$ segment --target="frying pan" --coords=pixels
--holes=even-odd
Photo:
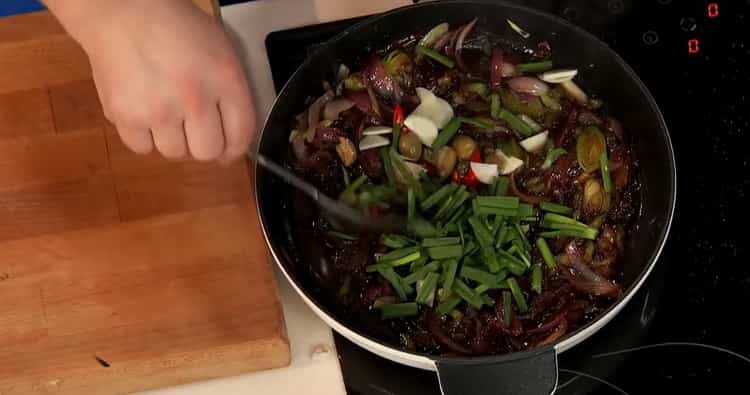
[[[267,244],[274,259],[289,282],[310,308],[333,329],[356,344],[380,356],[408,366],[436,371],[443,394],[553,394],[557,385],[557,355],[575,346],[596,332],[614,318],[631,299],[653,269],[668,235],[676,200],[676,170],[672,146],[664,120],[650,93],[631,68],[604,43],[580,28],[549,14],[500,1],[466,0],[447,0],[409,6],[370,18],[346,30],[322,46],[302,64],[280,93],[265,123],[258,149],[260,153],[279,162],[283,161],[287,152],[290,120],[305,108],[305,98],[320,91],[321,81],[334,79],[337,64],[355,65],[357,60],[397,39],[413,33],[423,33],[443,21],[457,27],[478,16],[476,31],[491,32],[510,44],[523,45],[525,41],[508,27],[506,19],[511,19],[531,34],[534,43],[547,39],[554,51],[556,64],[579,68],[578,79],[586,91],[598,93],[633,138],[636,156],[639,160],[642,186],[641,207],[635,230],[626,242],[623,284],[626,290],[620,299],[588,324],[551,345],[522,352],[496,356],[468,357],[447,357],[408,352],[370,337],[333,313],[321,299],[305,269],[314,258],[297,250],[293,238],[293,217],[311,214],[293,201],[293,193],[287,185],[257,166],[256,189],[259,213]]]

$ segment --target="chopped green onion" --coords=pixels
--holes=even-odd
[[[434,272],[440,269],[440,262],[436,261],[433,261],[414,272],[410,274],[403,279],[403,283],[409,285],[413,284],[420,280],[424,279],[428,273]]]
[[[405,317],[414,316],[418,314],[418,307],[417,303],[411,302],[409,303],[403,303],[387,304],[380,306],[381,313],[382,319],[386,319],[401,318]]]
[[[448,223],[463,222],[458,220],[461,218],[463,214],[467,212],[468,208],[464,206],[460,206],[462,207],[458,207],[456,211],[450,215],[449,219],[447,221]]]
[[[511,129],[518,133],[522,137],[529,137],[535,133],[532,128],[517,116],[505,109],[501,109],[499,113],[499,118],[507,123]]]
[[[506,19],[507,22],[512,29],[522,37],[525,39],[527,39],[532,35],[526,31],[510,19]]]
[[[492,236],[487,228],[483,222],[476,216],[469,219],[469,223],[471,226],[479,244],[484,248],[492,246]]]
[[[498,232],[495,245],[498,249],[499,248],[504,244],[505,244],[508,233],[509,228],[506,224],[501,224]]]
[[[442,302],[438,306],[437,310],[438,314],[443,315],[447,314],[453,310],[461,303],[462,299],[458,296],[452,295]]]
[[[570,237],[574,237],[592,240],[595,240],[597,235],[597,231],[592,229],[563,229],[559,230],[543,232],[539,234],[541,237],[548,238],[552,238],[564,236]]]
[[[474,288],[475,293],[479,294],[480,295],[487,291],[491,288],[483,284],[481,284]]]
[[[407,215],[408,220],[412,220],[415,214],[415,209],[416,211],[415,204],[416,206],[414,190],[410,187],[407,191],[407,207],[408,217]]]
[[[422,256],[417,260],[413,261],[410,265],[409,272],[414,272],[424,267],[427,262],[429,258],[426,256]]]
[[[502,291],[503,307],[503,323],[505,328],[509,327],[511,323],[513,318],[513,314],[511,302],[511,291]]]
[[[456,184],[450,183],[443,186],[431,195],[421,202],[421,207],[424,212],[440,202],[445,198],[454,192],[459,186]]]
[[[469,304],[474,307],[478,309],[484,304],[480,296],[476,294],[472,288],[471,288],[460,279],[455,279],[453,289],[459,297],[463,299]]]
[[[450,28],[449,23],[442,23],[432,28],[419,42],[417,46],[427,47],[431,47],[442,37],[447,34]],[[419,54],[417,54],[417,61],[419,61]]]
[[[556,262],[545,239],[540,236],[536,241],[536,245],[539,250],[542,257],[547,265],[550,269],[554,269],[556,266]]]
[[[502,196],[507,195],[507,193],[509,186],[509,177],[505,176],[501,176],[496,178],[495,185],[495,195],[498,196]]]
[[[421,287],[418,282],[417,291],[417,295],[415,301],[419,304],[428,305],[432,305],[432,301],[434,300],[434,294],[437,287],[437,283],[440,276],[436,273],[432,272],[433,273],[429,273],[421,283]]]
[[[418,45],[416,49],[417,53],[430,58],[443,65],[449,68],[455,67],[455,62],[448,57],[430,48],[424,46]]]
[[[554,213],[546,213],[544,216],[544,222],[553,223],[559,223],[563,224],[576,225],[584,227],[587,227],[587,225],[574,219],[573,218]]]
[[[394,124],[392,129],[392,133],[391,150],[393,153],[397,153],[402,126],[402,125],[398,124]]]
[[[609,166],[609,162],[606,149],[600,154],[600,166],[602,175],[604,191],[607,192],[611,192],[612,188],[612,183],[610,175]]]
[[[471,240],[467,242],[465,248],[465,255],[471,255],[476,252],[479,248],[474,242],[475,241]]]
[[[398,249],[390,252],[381,256],[378,260],[378,262],[385,262],[392,261],[420,252],[421,247],[417,246],[413,246],[411,247],[407,247]]]
[[[460,258],[463,254],[463,247],[459,244],[454,245],[432,247],[428,247],[427,250],[428,255],[433,259],[439,260],[451,258]]]
[[[514,209],[518,209],[519,205],[519,197],[501,196],[479,196],[475,199],[477,199],[479,205],[482,206],[495,208]]]
[[[545,160],[542,166],[543,169],[547,169],[551,167],[553,163],[563,155],[567,153],[567,151],[561,148],[555,148],[549,150],[546,155]]]
[[[490,111],[492,119],[499,119],[500,116],[499,116],[501,108],[500,96],[496,93],[494,93],[490,95],[491,105],[491,111]]]
[[[533,216],[534,214],[534,210],[532,205],[530,204],[524,203],[520,203],[518,209],[518,216],[524,217]]]
[[[358,237],[340,232],[334,231],[327,231],[326,233],[330,235],[343,240],[352,241],[358,240]]]
[[[518,223],[515,223],[514,226],[517,233],[522,243],[525,250],[527,251],[531,249],[531,246],[529,241],[521,227]]]
[[[493,306],[495,302],[489,295],[483,294],[477,292],[485,305],[492,306]],[[481,284],[480,287],[482,287]]]
[[[527,268],[524,262],[510,253],[504,250],[500,249],[496,252],[504,261],[507,265],[507,269],[512,273],[519,276],[525,272]]]
[[[536,292],[537,294],[541,294],[542,290],[542,280],[543,274],[541,265],[535,264],[532,269],[532,275],[531,286],[532,290]]]
[[[465,246],[465,237],[463,227],[463,223],[459,222],[458,225],[459,232],[459,236],[461,243],[462,247]]]
[[[461,277],[475,281],[480,284],[485,285],[488,289],[492,289],[497,288],[498,282],[496,276],[488,272],[468,266],[463,266],[460,272]]]
[[[439,233],[436,227],[430,222],[416,215],[412,220],[407,222],[407,228],[411,234],[419,238],[437,237]]]
[[[404,236],[396,234],[387,234],[382,236],[381,243],[387,247],[397,249],[409,246],[414,244],[416,242]]]
[[[518,117],[528,125],[534,132],[534,133],[538,133],[542,131],[543,127],[532,118],[525,114],[520,114]]]
[[[539,62],[516,64],[515,69],[518,73],[525,73],[532,74],[541,73],[550,70],[553,66],[552,61],[543,61]]]
[[[442,284],[444,288],[449,290],[452,289],[453,282],[454,282],[458,266],[458,261],[455,259],[451,259],[443,262],[443,274],[444,276]]]
[[[570,215],[574,212],[573,208],[568,207],[563,205],[549,202],[541,202],[539,206],[541,210],[549,212],[554,213],[565,215]]]
[[[481,129],[494,130],[495,125],[490,119],[482,118],[477,117],[475,118],[460,117],[460,122],[471,125]]]
[[[482,257],[485,263],[491,272],[495,273],[499,272],[501,268],[496,256],[494,248],[492,246],[482,247]]]
[[[342,169],[345,186],[348,187],[350,184],[350,177],[348,172],[346,168],[342,164]]]
[[[458,131],[461,125],[461,121],[459,117],[454,117],[445,125],[436,138],[431,146],[434,151],[436,151],[443,146],[449,142],[455,135]]]
[[[420,184],[409,169],[408,169],[403,160],[394,149],[390,150],[391,162],[396,172],[401,176],[400,178],[405,181],[408,186],[414,189],[416,195],[419,199],[423,199],[423,192]],[[394,127],[394,131],[396,130]]]
[[[432,247],[450,245],[455,245],[460,243],[461,241],[459,237],[444,237],[440,238],[427,238],[422,241],[422,247]]]
[[[406,300],[407,296],[404,286],[405,284],[403,279],[395,272],[393,268],[387,268],[385,269],[377,269],[378,273],[391,283],[391,284],[401,300]]]
[[[467,191],[465,186],[461,186],[458,190],[452,197],[453,197],[452,201],[450,205],[446,207],[441,207],[435,215],[435,219],[440,219],[450,214],[455,210],[463,208],[463,204],[471,195],[471,193]],[[449,220],[448,222],[454,222]]]
[[[506,279],[506,283],[508,284],[509,288],[519,310],[519,312],[524,313],[526,312],[528,308],[525,299],[525,297],[516,280],[516,279],[511,277],[511,278]]]

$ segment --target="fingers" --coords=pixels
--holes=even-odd
[[[202,106],[186,114],[185,127],[185,133],[189,151],[194,158],[201,161],[208,161],[216,159],[224,152],[225,144],[221,116],[219,112],[218,102],[212,105]]]
[[[122,141],[129,149],[138,154],[148,154],[153,150],[154,144],[151,133],[148,128],[142,127],[135,127],[128,125],[117,124],[116,127]]]
[[[152,128],[153,141],[156,148],[163,156],[169,159],[180,159],[185,157],[188,153],[188,149],[183,122],[173,122],[165,126],[153,129]]]
[[[253,103],[247,91],[243,85],[242,89],[235,89],[234,95],[223,99],[219,104],[223,125],[225,141],[225,148],[220,158],[221,162],[226,162],[231,161],[245,154],[248,149],[255,127],[255,116]]]

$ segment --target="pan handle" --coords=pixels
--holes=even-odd
[[[478,360],[460,358],[454,359],[446,358],[437,360],[436,365],[442,395],[530,395],[553,394],[557,386],[558,374],[556,349],[552,346],[542,348],[522,353],[516,356],[499,357],[495,360],[483,358]]]

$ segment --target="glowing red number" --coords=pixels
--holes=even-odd
[[[715,18],[719,16],[719,7],[717,3],[709,3],[707,11],[709,19],[710,18]]]
[[[690,54],[694,54],[699,52],[700,48],[699,47],[699,40],[697,39],[692,39],[688,40],[688,51]]]

